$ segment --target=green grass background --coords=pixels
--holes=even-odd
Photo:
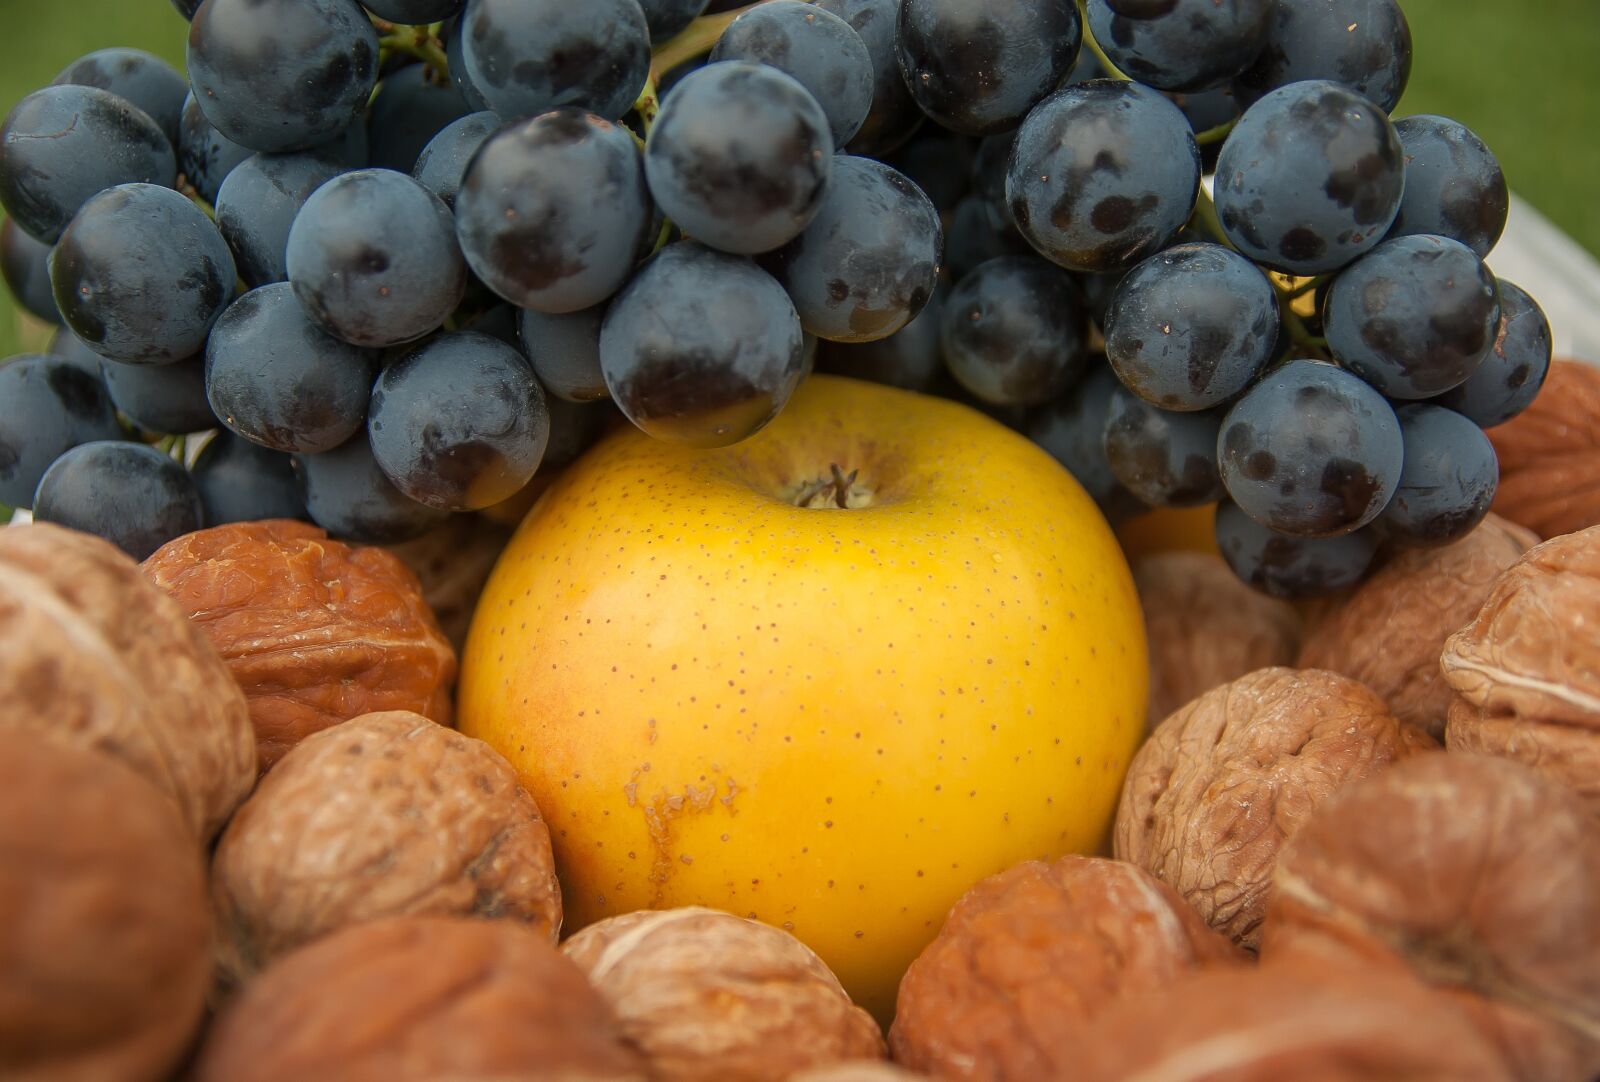
[[[1415,38],[1415,67],[1401,113],[1439,113],[1459,119],[1477,131],[1496,152],[1514,188],[1593,253],[1600,251],[1600,0],[1401,0]],[[0,70],[0,113],[7,112],[22,95],[45,84],[77,55],[113,44],[144,48],[181,64],[185,25],[167,0],[0,0],[8,37]],[[21,319],[9,303],[0,302],[0,356],[42,347],[48,332],[35,321]]]

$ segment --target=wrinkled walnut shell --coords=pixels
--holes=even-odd
[[[1214,929],[1252,950],[1257,946],[1274,864],[1281,849],[1335,790],[1411,753],[1399,723],[1376,695],[1355,680],[1325,671],[1276,668],[1258,671],[1207,693],[1167,719],[1138,752],[1130,765],[1114,826],[1114,853],[1173,887]]]
[[[1169,888],[1131,864],[1072,855],[1048,864],[1031,860],[980,882],[955,904],[937,938],[914,961],[901,984],[889,1045],[896,1063],[934,1075],[985,1080],[1024,1080],[1072,1077],[1081,1044],[1097,1016],[1120,997],[1147,993],[1200,966],[1236,964],[1242,957],[1234,946],[1210,930]]]
[[[477,1082],[481,1080],[570,1079],[585,1082],[645,1082],[645,1066],[622,1043],[613,1013],[577,970],[540,935],[511,922],[442,918],[400,917],[350,926],[285,957],[250,983],[211,1029],[196,1068],[196,1082],[281,1082],[299,1078],[320,1082]]]
[[[138,775],[107,757],[26,731],[0,729],[0,955],[0,1076],[12,1082],[156,1082],[169,1076],[200,1023],[210,974],[209,927],[201,852],[170,801]]]
[[[1552,538],[1600,524],[1600,368],[1569,360],[1556,360],[1538,397],[1523,414],[1487,432],[1500,461],[1500,479],[1492,509],[1497,513],[1536,532],[1541,537]]]
[[[1573,791],[1587,803],[1593,813],[1600,817],[1600,730],[1581,726],[1550,723],[1509,715],[1493,715],[1458,698],[1452,704],[1446,731],[1446,745],[1451,752],[1493,756],[1521,762]]]
[[[212,864],[213,895],[226,946],[223,963],[233,976],[245,976],[290,950],[350,923],[397,915],[470,916],[518,920],[536,928],[554,944],[561,924],[561,902],[549,835],[534,800],[521,787],[511,766],[487,745],[411,712],[365,715],[305,738],[267,776],[224,831]]]
[[[875,1021],[850,999],[826,965],[806,946],[783,930],[715,910],[690,908],[623,914],[594,924],[572,936],[561,948],[616,1011],[627,1043],[643,1053],[657,1082],[716,1079],[720,1082],[750,1082],[785,1077],[802,1069],[883,1055],[884,1041]]]
[[[25,728],[105,754],[124,763],[175,801],[192,834],[208,842],[249,790],[255,778],[255,748],[244,698],[214,648],[173,602],[148,583],[130,558],[102,539],[45,523],[0,530],[0,709],[0,728]]]
[[[422,598],[417,578],[391,553],[374,547],[355,547],[329,539],[321,528],[286,520],[229,524],[186,535],[160,548],[144,565],[146,574],[178,602],[220,651],[248,700],[263,772],[306,735],[362,714],[388,710],[411,710],[445,724],[451,720],[451,690],[456,674],[456,657]]]
[[[438,528],[414,540],[387,546],[418,578],[425,600],[452,646],[458,651],[462,649],[478,599],[512,531],[479,515],[454,515]]]

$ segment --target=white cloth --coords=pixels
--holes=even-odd
[[[1555,356],[1579,359],[1600,367],[1600,262],[1529,204],[1513,195],[1507,226],[1500,242],[1487,259],[1492,272],[1521,286],[1540,303],[1551,323]]]

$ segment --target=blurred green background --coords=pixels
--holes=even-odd
[[[1514,189],[1591,251],[1600,255],[1600,138],[1596,138],[1600,98],[1600,0],[1401,0],[1415,38],[1415,67],[1401,113],[1440,113],[1459,119],[1477,131],[1497,153]],[[0,0],[10,43],[5,65],[0,68],[0,113],[7,112],[23,94],[46,84],[75,57],[94,49],[118,44],[144,48],[181,64],[186,25],[166,0]],[[34,321],[19,318],[11,304],[0,300],[0,356],[42,347],[49,333]]]

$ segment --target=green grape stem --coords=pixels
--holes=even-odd
[[[655,87],[666,73],[689,61],[704,55],[712,49],[730,24],[739,16],[773,0],[758,0],[756,2],[721,13],[696,18],[681,32],[654,50],[647,87]]]
[[[1086,8],[1086,0],[1076,0],[1082,29],[1082,45],[1091,51],[1108,77],[1119,81],[1132,82],[1132,78],[1120,70],[1109,58],[1090,30],[1088,15]]]
[[[1206,146],[1222,142],[1230,135],[1240,118],[1236,117],[1224,123],[1195,134],[1195,140],[1198,146]]]
[[[432,74],[442,83],[448,83],[450,77],[448,60],[438,33],[439,25],[409,27],[396,25],[385,20],[373,19],[374,26],[379,31],[380,60],[397,52],[413,56],[424,63]]]
[[[1227,237],[1222,227],[1212,199],[1202,187],[1198,192],[1195,209],[1191,218],[1191,226],[1198,229],[1220,245],[1231,249],[1235,247]]]

